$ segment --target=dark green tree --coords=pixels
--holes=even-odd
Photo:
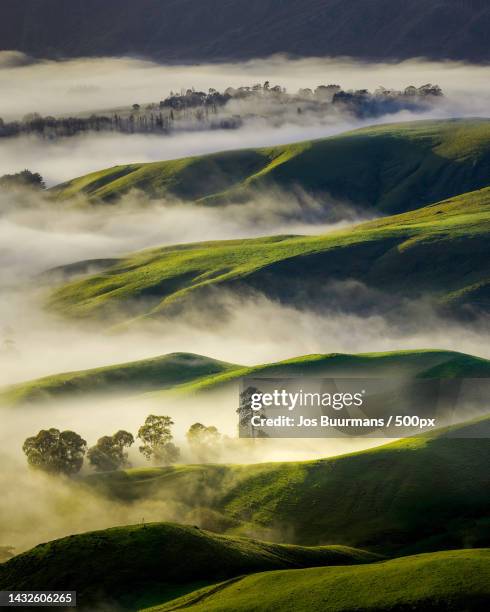
[[[69,430],[61,432],[58,429],[52,428],[48,430],[42,430],[35,436],[27,438],[23,445],[23,450],[27,457],[28,463],[33,467],[40,469],[49,473],[71,475],[78,473],[82,467],[84,458],[87,448],[87,444],[85,440],[75,432]]]
[[[98,471],[112,471],[120,468],[129,466],[127,449],[134,443],[134,438],[132,434],[120,429],[117,433],[111,436],[104,436],[99,439],[96,444],[88,450],[87,457],[91,465]]]
[[[0,187],[8,189],[19,187],[26,187],[36,189],[45,189],[46,187],[45,183],[42,177],[39,173],[34,173],[27,169],[15,174],[8,174],[0,177]]]

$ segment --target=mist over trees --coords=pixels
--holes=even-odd
[[[373,118],[406,110],[413,112],[423,112],[429,110],[444,95],[438,85],[427,84],[417,87],[411,85],[402,90],[396,90],[380,87],[372,93],[366,89],[354,90],[345,90],[338,84],[320,85],[312,89],[306,87],[290,94],[281,85],[271,85],[269,81],[249,86],[229,87],[221,92],[211,87],[207,92],[189,88],[177,93],[172,92],[159,102],[143,104],[136,102],[129,108],[106,113],[65,117],[42,116],[34,111],[18,121],[5,122],[0,118],[0,139],[25,135],[35,135],[49,140],[74,136],[83,133],[115,132],[126,134],[155,134],[166,135],[179,131],[226,129],[238,129],[248,120],[259,117],[275,122],[290,120],[291,116],[308,114],[318,119],[341,113],[355,118]]]
[[[148,460],[158,465],[168,465],[173,463],[180,457],[180,450],[172,443],[173,437],[171,428],[174,424],[171,418],[166,416],[149,415],[146,419],[144,425],[139,428],[138,433],[138,437],[143,443],[139,448],[140,453]]]
[[[186,436],[191,452],[198,462],[203,463],[217,461],[221,453],[222,447],[222,436],[215,426],[206,426],[200,423],[194,423],[187,432]]]
[[[45,189],[46,187],[43,177],[38,173],[26,169],[18,173],[12,174],[7,174],[0,177],[0,189],[12,189],[19,188]]]

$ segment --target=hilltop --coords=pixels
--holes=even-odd
[[[203,356],[189,353],[173,353],[153,358],[80,371],[61,373],[12,386],[0,392],[0,402],[15,405],[28,402],[80,397],[87,394],[116,392],[128,395],[170,388],[186,383],[194,383],[198,380],[222,373],[238,367],[238,366]]]
[[[22,404],[79,397],[91,394],[116,393],[127,395],[174,389],[184,392],[194,392],[217,388],[236,381],[245,376],[264,376],[273,375],[296,376],[350,376],[367,377],[375,375],[379,377],[393,375],[429,378],[434,377],[449,378],[456,377],[477,378],[490,376],[490,361],[457,352],[433,350],[384,352],[383,353],[307,355],[275,363],[252,366],[243,366],[220,361],[204,356],[187,353],[175,353],[145,360],[80,371],[62,373],[18,384],[0,391],[0,404],[14,406]]]
[[[114,528],[71,536],[43,544],[17,556],[0,566],[0,589],[77,590],[78,606],[88,610],[100,602],[129,609],[167,600],[209,584],[255,572],[278,569],[365,563],[378,560],[380,556],[364,551],[341,546],[305,547],[269,543],[256,540],[218,535],[194,527],[164,523],[152,523]]]
[[[218,290],[225,289],[241,296],[261,294],[285,304],[360,313],[381,312],[399,308],[404,299],[416,300],[422,297],[442,312],[470,316],[488,311],[489,300],[490,222],[490,187],[449,199],[411,212],[384,218],[320,236],[283,236],[189,244],[152,249],[130,255],[105,271],[62,286],[52,293],[47,307],[66,316],[81,319],[131,320],[136,317],[155,317],[180,313],[185,308],[194,308],[201,314],[211,312],[213,322],[218,320],[220,304]]]
[[[460,119],[441,121],[418,121],[365,128],[323,139],[266,148],[234,151],[161,162],[117,166],[74,179],[51,190],[52,194],[61,199],[83,194],[93,201],[114,201],[132,189],[142,190],[152,198],[171,196],[211,205],[242,201],[259,190],[271,187],[294,191],[299,188],[318,197],[326,212],[335,207],[331,199],[351,204],[370,212],[389,214],[405,212],[489,185],[490,165],[490,119]]]
[[[3,0],[0,39],[2,49],[17,49],[37,56],[58,58],[82,56],[125,55],[148,56],[162,61],[193,62],[248,59],[282,53],[298,56],[352,56],[365,59],[381,59],[388,60],[423,57],[484,62],[490,59],[487,35],[490,11],[487,0],[389,0],[353,0],[346,2],[331,0],[233,0],[217,3],[213,0],[110,0],[71,0],[68,7],[65,0]]]

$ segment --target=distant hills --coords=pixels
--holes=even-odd
[[[0,44],[2,49],[17,49],[36,56],[63,57],[135,54],[166,61],[183,62],[229,60],[240,60],[283,53],[299,56],[350,56],[366,59],[401,59],[417,57],[464,60],[479,62],[490,60],[488,33],[490,26],[490,4],[485,0],[349,0],[226,0],[71,0],[2,0],[2,18],[0,22]]]
[[[445,378],[462,377],[471,378],[490,377],[490,361],[458,352],[435,350],[412,350],[379,353],[347,354],[340,353],[308,355],[273,363],[251,366],[244,366],[218,361],[208,357],[189,353],[174,353],[144,360],[79,371],[58,374],[22,383],[0,390],[0,405],[18,406],[24,404],[77,398],[93,394],[115,393],[129,395],[174,389],[185,392],[193,392],[215,389],[236,381],[245,376],[355,376],[359,377],[406,376],[422,378],[440,377]]]
[[[267,148],[242,150],[155,163],[118,166],[71,180],[51,190],[51,197],[61,201],[84,194],[92,203],[117,205],[118,198],[135,188],[153,197],[175,196],[206,207],[248,201],[262,191],[276,198],[297,188],[315,197],[328,217],[339,201],[369,214],[390,216],[320,236],[280,236],[168,246],[129,255],[97,274],[61,285],[52,295],[48,307],[71,317],[126,319],[180,312],[183,305],[199,304],[199,311],[205,310],[206,297],[212,296],[213,309],[218,310],[215,289],[260,293],[286,304],[331,307],[364,314],[381,305],[387,312],[405,298],[426,298],[442,312],[472,317],[489,310],[490,152],[490,120],[422,121],[365,128],[329,138]],[[357,282],[368,291],[346,292],[342,282]]]

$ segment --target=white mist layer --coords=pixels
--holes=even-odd
[[[90,172],[119,164],[165,160],[238,148],[266,146],[328,136],[369,124],[430,118],[489,116],[490,98],[488,87],[490,67],[451,62],[406,61],[400,64],[362,63],[346,60],[318,59],[290,60],[281,57],[235,64],[222,64],[191,66],[163,66],[147,61],[124,58],[79,59],[62,62],[47,61],[29,64],[28,59],[0,51],[0,88],[3,93],[0,102],[0,117],[7,121],[35,112],[45,115],[65,115],[88,111],[109,111],[136,103],[158,102],[172,92],[193,87],[207,91],[211,87],[222,89],[271,80],[287,87],[290,92],[327,83],[337,83],[346,88],[366,88],[373,90],[380,85],[390,88],[401,89],[410,84],[439,83],[447,96],[433,111],[422,113],[403,112],[365,121],[339,116],[324,118],[303,116],[300,120],[292,108],[290,120],[277,128],[267,119],[246,119],[240,130],[215,130],[175,134],[171,136],[106,134],[91,134],[51,141],[27,137],[0,139],[0,174],[17,172],[27,168],[40,172],[50,186]]]

